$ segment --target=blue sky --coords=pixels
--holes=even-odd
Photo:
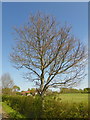
[[[2,29],[0,29],[0,39],[1,37],[0,44],[0,58],[2,58],[2,33]],[[2,18],[2,4],[0,1],[0,18]],[[2,74],[2,59],[0,61],[0,77]],[[0,28],[2,28],[2,19],[0,21]],[[0,87],[1,85],[1,80],[0,82]]]
[[[2,31],[3,35],[2,44],[3,49],[2,47],[3,54],[2,52],[3,69],[3,73],[9,72],[12,77],[14,80],[15,84],[21,87],[21,89],[23,89],[27,90],[27,89],[32,87],[33,84],[29,82],[22,78],[22,72],[25,72],[23,71],[19,71],[12,67],[12,65],[9,60],[9,55],[11,51],[11,48],[14,43],[13,38],[14,40],[13,31],[13,27],[16,26],[18,27],[22,25],[27,22],[28,18],[31,12],[33,14],[37,12],[37,11],[41,11],[41,12],[55,16],[57,21],[61,23],[62,24],[66,23],[65,22],[72,26],[72,33],[78,38],[85,44],[89,43],[88,42],[88,3],[86,2],[71,2],[60,2],[56,3],[50,2],[29,2],[15,2],[9,3],[11,2],[5,2],[7,3],[3,3],[2,10],[3,8],[2,15],[2,20],[3,24]],[[85,78],[85,79],[79,87],[78,85],[78,88],[82,88],[87,87],[87,78]]]

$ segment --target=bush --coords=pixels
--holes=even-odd
[[[20,113],[14,110],[4,102],[2,102],[3,109],[4,109],[8,116],[9,117],[12,119],[16,120],[20,120],[21,118],[25,118],[25,116],[20,114]]]
[[[53,98],[52,100],[47,100],[49,101],[45,102],[45,108],[44,117],[49,119],[50,118],[56,118],[57,120],[57,116],[59,118],[88,118],[88,108],[86,108],[86,106],[82,103],[77,104],[75,103],[69,104],[68,102],[64,102],[60,101],[59,103],[58,98],[56,102]]]
[[[6,101],[7,104],[15,110],[24,115],[28,118],[39,118],[40,116],[40,114],[39,114],[41,110],[41,102],[39,97],[33,98],[35,97],[30,96],[26,97],[28,96],[19,96],[17,95],[13,96],[9,96],[3,95],[2,100],[4,103]]]

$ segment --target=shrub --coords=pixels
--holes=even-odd
[[[36,100],[34,97],[30,96],[26,97],[28,96],[19,96],[17,95],[13,96],[9,96],[3,95],[2,100],[3,101],[5,102],[5,100],[7,104],[15,110],[22,114],[24,114],[28,119],[28,117],[31,118],[39,118],[40,116],[40,114],[39,114],[41,110],[41,102],[39,97],[36,97]]]

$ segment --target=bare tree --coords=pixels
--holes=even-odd
[[[29,20],[27,24],[20,28],[14,28],[16,37],[16,43],[12,50],[12,53],[10,54],[10,58],[13,63],[14,63],[14,67],[16,67],[18,69],[24,68],[28,70],[26,77],[34,82],[39,86],[38,93],[42,96],[43,96],[46,90],[50,87],[60,87],[64,85],[71,86],[69,85],[73,85],[79,81],[84,75],[84,70],[85,66],[86,56],[85,46],[77,39],[72,35],[70,31],[71,29],[72,28],[66,25],[62,26],[56,22],[55,18],[51,16],[43,14],[39,12],[37,14],[33,15],[31,15]]]
[[[7,88],[12,88],[14,84],[14,83],[9,73],[6,73],[1,76],[2,85],[2,89]]]

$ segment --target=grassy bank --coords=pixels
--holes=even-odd
[[[14,119],[14,118],[19,120],[19,118],[25,118],[25,117],[13,109],[4,102],[2,102],[2,107],[5,112],[8,116],[10,118]],[[4,116],[3,115],[3,117],[4,117]]]

